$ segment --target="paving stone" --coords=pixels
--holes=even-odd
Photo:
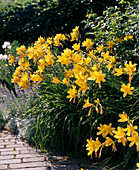
[[[22,154],[16,155],[16,158],[26,158],[39,157],[40,156],[41,157],[43,155],[39,155],[36,153],[37,154],[33,153],[35,154]]]
[[[16,150],[31,150],[36,151],[32,149],[33,148],[28,146],[16,147],[15,145]]]
[[[1,145],[11,145],[12,144],[11,142],[4,142],[4,143],[2,142],[2,143],[0,143],[0,147]],[[13,143],[14,144],[14,143]]]
[[[0,166],[3,164],[11,164],[12,162],[12,164],[16,163],[20,163],[22,161],[19,159],[10,159],[8,160],[0,160]]]
[[[4,146],[0,145],[0,148],[9,148],[18,147],[22,147],[24,146],[20,144],[19,146],[19,144],[15,146],[15,145],[11,143],[10,145],[4,145],[6,144],[2,145]]]
[[[46,163],[44,162],[34,162],[32,163],[24,163],[14,164],[10,164],[10,166],[8,167],[13,168],[28,168],[39,167],[37,166],[42,167],[46,166]]]
[[[36,151],[34,150],[21,150],[21,154],[23,154],[28,153],[26,154],[32,153],[36,153]]]
[[[3,152],[5,151],[1,152],[1,155],[8,155],[19,154],[19,151],[9,151],[5,152],[7,151]]]
[[[0,170],[6,170],[7,169],[7,165],[0,165]]]
[[[1,149],[0,147],[0,152],[7,151],[13,151],[13,148],[3,148]]]
[[[32,168],[25,168],[15,169],[11,169],[14,170],[50,170],[50,168],[44,167],[36,167]]]
[[[0,149],[3,149],[4,148],[4,144],[3,146],[0,146]]]
[[[21,147],[14,147],[14,146],[10,148],[0,148],[0,152],[1,152],[5,151],[3,152],[7,151],[5,152],[10,151],[21,151],[21,153],[31,152],[35,152],[36,151],[31,149],[33,148],[23,147],[25,146]]]
[[[5,139],[2,140],[3,143],[1,143],[0,144],[1,145],[4,143],[5,144],[13,143],[14,144],[25,144],[25,143],[19,140],[20,141],[16,140],[8,140],[10,139],[6,140],[6,138],[4,142],[3,140]]]
[[[3,155],[5,156],[0,156],[0,161],[4,159],[6,160],[7,159],[13,159],[14,157],[14,155]]]
[[[19,139],[8,137],[10,138],[0,138],[0,142],[8,142],[11,141],[9,142],[13,141],[12,142],[20,140],[20,138],[17,138]]]
[[[23,163],[28,162],[41,162],[42,161],[43,162],[44,161],[44,157],[36,157],[34,158],[23,158]]]

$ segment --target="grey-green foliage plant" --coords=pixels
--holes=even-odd
[[[31,118],[26,120],[25,113],[28,109],[32,107],[32,106],[36,99],[37,101],[37,94],[33,88],[31,89],[21,90],[17,85],[13,85],[15,86],[15,92],[14,94],[13,90],[9,90],[5,83],[4,86],[1,82],[0,87],[0,112],[5,122],[9,122],[6,127],[7,129],[11,131],[11,133],[17,134],[18,131],[19,133],[19,135],[24,138],[26,137],[26,135],[28,128],[29,123],[30,125]]]

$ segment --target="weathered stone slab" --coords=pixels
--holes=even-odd
[[[11,164],[19,163],[22,161],[19,159],[9,159],[7,160],[0,160],[0,166],[3,164],[10,164],[13,163]]]
[[[50,168],[48,168],[44,166],[45,167],[40,167],[28,168],[16,169],[11,169],[14,170],[50,170]]]
[[[12,155],[19,154],[19,151],[5,151],[1,152],[1,155]]]
[[[43,162],[44,161],[44,157],[36,157],[32,158],[23,158],[23,163],[24,163],[27,162],[25,163],[30,162]]]
[[[38,155],[37,153],[35,154],[22,154],[16,155],[16,158],[27,158],[38,157],[42,157],[42,155]]]
[[[6,170],[7,169],[7,165],[0,165],[0,170]]]
[[[13,151],[13,148],[3,148],[1,149],[0,147],[0,152],[2,152],[7,151],[5,152],[9,151]]]
[[[46,165],[46,163],[44,162],[34,162],[32,163],[24,163],[14,164],[10,164],[9,168],[32,168],[35,167],[33,168],[37,167],[41,167],[39,168],[47,166]]]
[[[5,159],[10,159],[14,158],[14,155],[3,155],[5,156],[0,156],[0,161],[4,159],[7,160]]]

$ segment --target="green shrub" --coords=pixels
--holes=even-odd
[[[92,38],[95,43],[96,44],[105,45],[107,46],[108,41],[113,42],[113,49],[112,53],[118,58],[119,58],[119,61],[123,60],[123,62],[127,62],[130,60],[134,62],[138,63],[138,53],[137,55],[138,47],[138,24],[137,26],[138,17],[137,19],[138,13],[138,4],[136,1],[132,4],[127,1],[124,9],[122,3],[121,7],[114,6],[116,7],[111,7],[104,11],[102,16],[97,16],[97,14],[93,13],[89,13],[86,17],[88,18],[82,22],[86,24],[84,29],[89,29],[90,31],[91,32],[87,32],[87,35]],[[131,34],[133,36],[134,42],[130,39],[124,40],[126,41],[121,41],[121,38]]]

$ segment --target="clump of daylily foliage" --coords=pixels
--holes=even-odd
[[[62,66],[63,73],[61,77],[53,76],[51,81],[56,84],[65,84],[68,89],[67,93],[67,97],[71,103],[71,101],[76,102],[76,98],[82,98],[89,89],[92,83],[96,83],[100,89],[106,81],[108,74],[115,76],[120,79],[120,75],[128,75],[127,83],[126,84],[121,81],[121,86],[118,90],[124,98],[133,94],[136,89],[132,85],[132,81],[136,73],[136,63],[129,62],[125,64],[121,62],[116,60],[116,56],[113,56],[112,48],[115,43],[115,45],[128,40],[133,41],[133,37],[131,34],[124,37],[121,37],[118,42],[118,38],[114,38],[112,41],[108,41],[107,46],[99,45],[95,48],[93,47],[94,43],[90,38],[86,38],[83,42],[81,42],[79,29],[80,28],[76,26],[69,35],[63,34],[58,34],[54,37],[50,37],[46,38],[40,37],[38,39],[33,46],[27,48],[23,45],[16,49],[18,57],[16,59],[13,55],[9,55],[9,63],[14,65],[18,65],[13,75],[12,82],[18,84],[20,88],[24,89],[31,86],[33,84],[40,85],[38,84],[49,78],[47,77],[52,75],[45,75],[45,70],[49,70],[58,64]],[[118,143],[122,143],[124,147],[129,140],[130,144],[129,147],[132,147],[135,143],[137,152],[139,151],[139,135],[137,131],[138,127],[133,125],[133,121],[129,119],[126,112],[125,114],[123,110],[123,114],[118,115],[122,118],[118,122],[127,122],[127,128],[118,127],[116,131],[114,127],[113,128],[111,123],[108,125],[104,124],[100,124],[98,135],[102,134],[102,137],[106,140],[102,143],[100,142],[97,136],[96,141],[88,138],[86,147],[89,152],[88,155],[92,155],[94,151],[97,157],[98,150],[100,149],[99,157],[101,153],[103,147],[112,145],[112,150],[116,152],[115,141],[118,140]],[[96,100],[90,102],[89,97],[84,100],[83,108],[89,108],[88,117],[91,113],[93,107],[98,114],[103,114],[103,107],[100,101],[96,96]],[[73,42],[72,48],[66,48],[58,55],[52,50],[56,47],[63,47],[66,41],[70,41]],[[111,137],[107,136],[110,135]]]

